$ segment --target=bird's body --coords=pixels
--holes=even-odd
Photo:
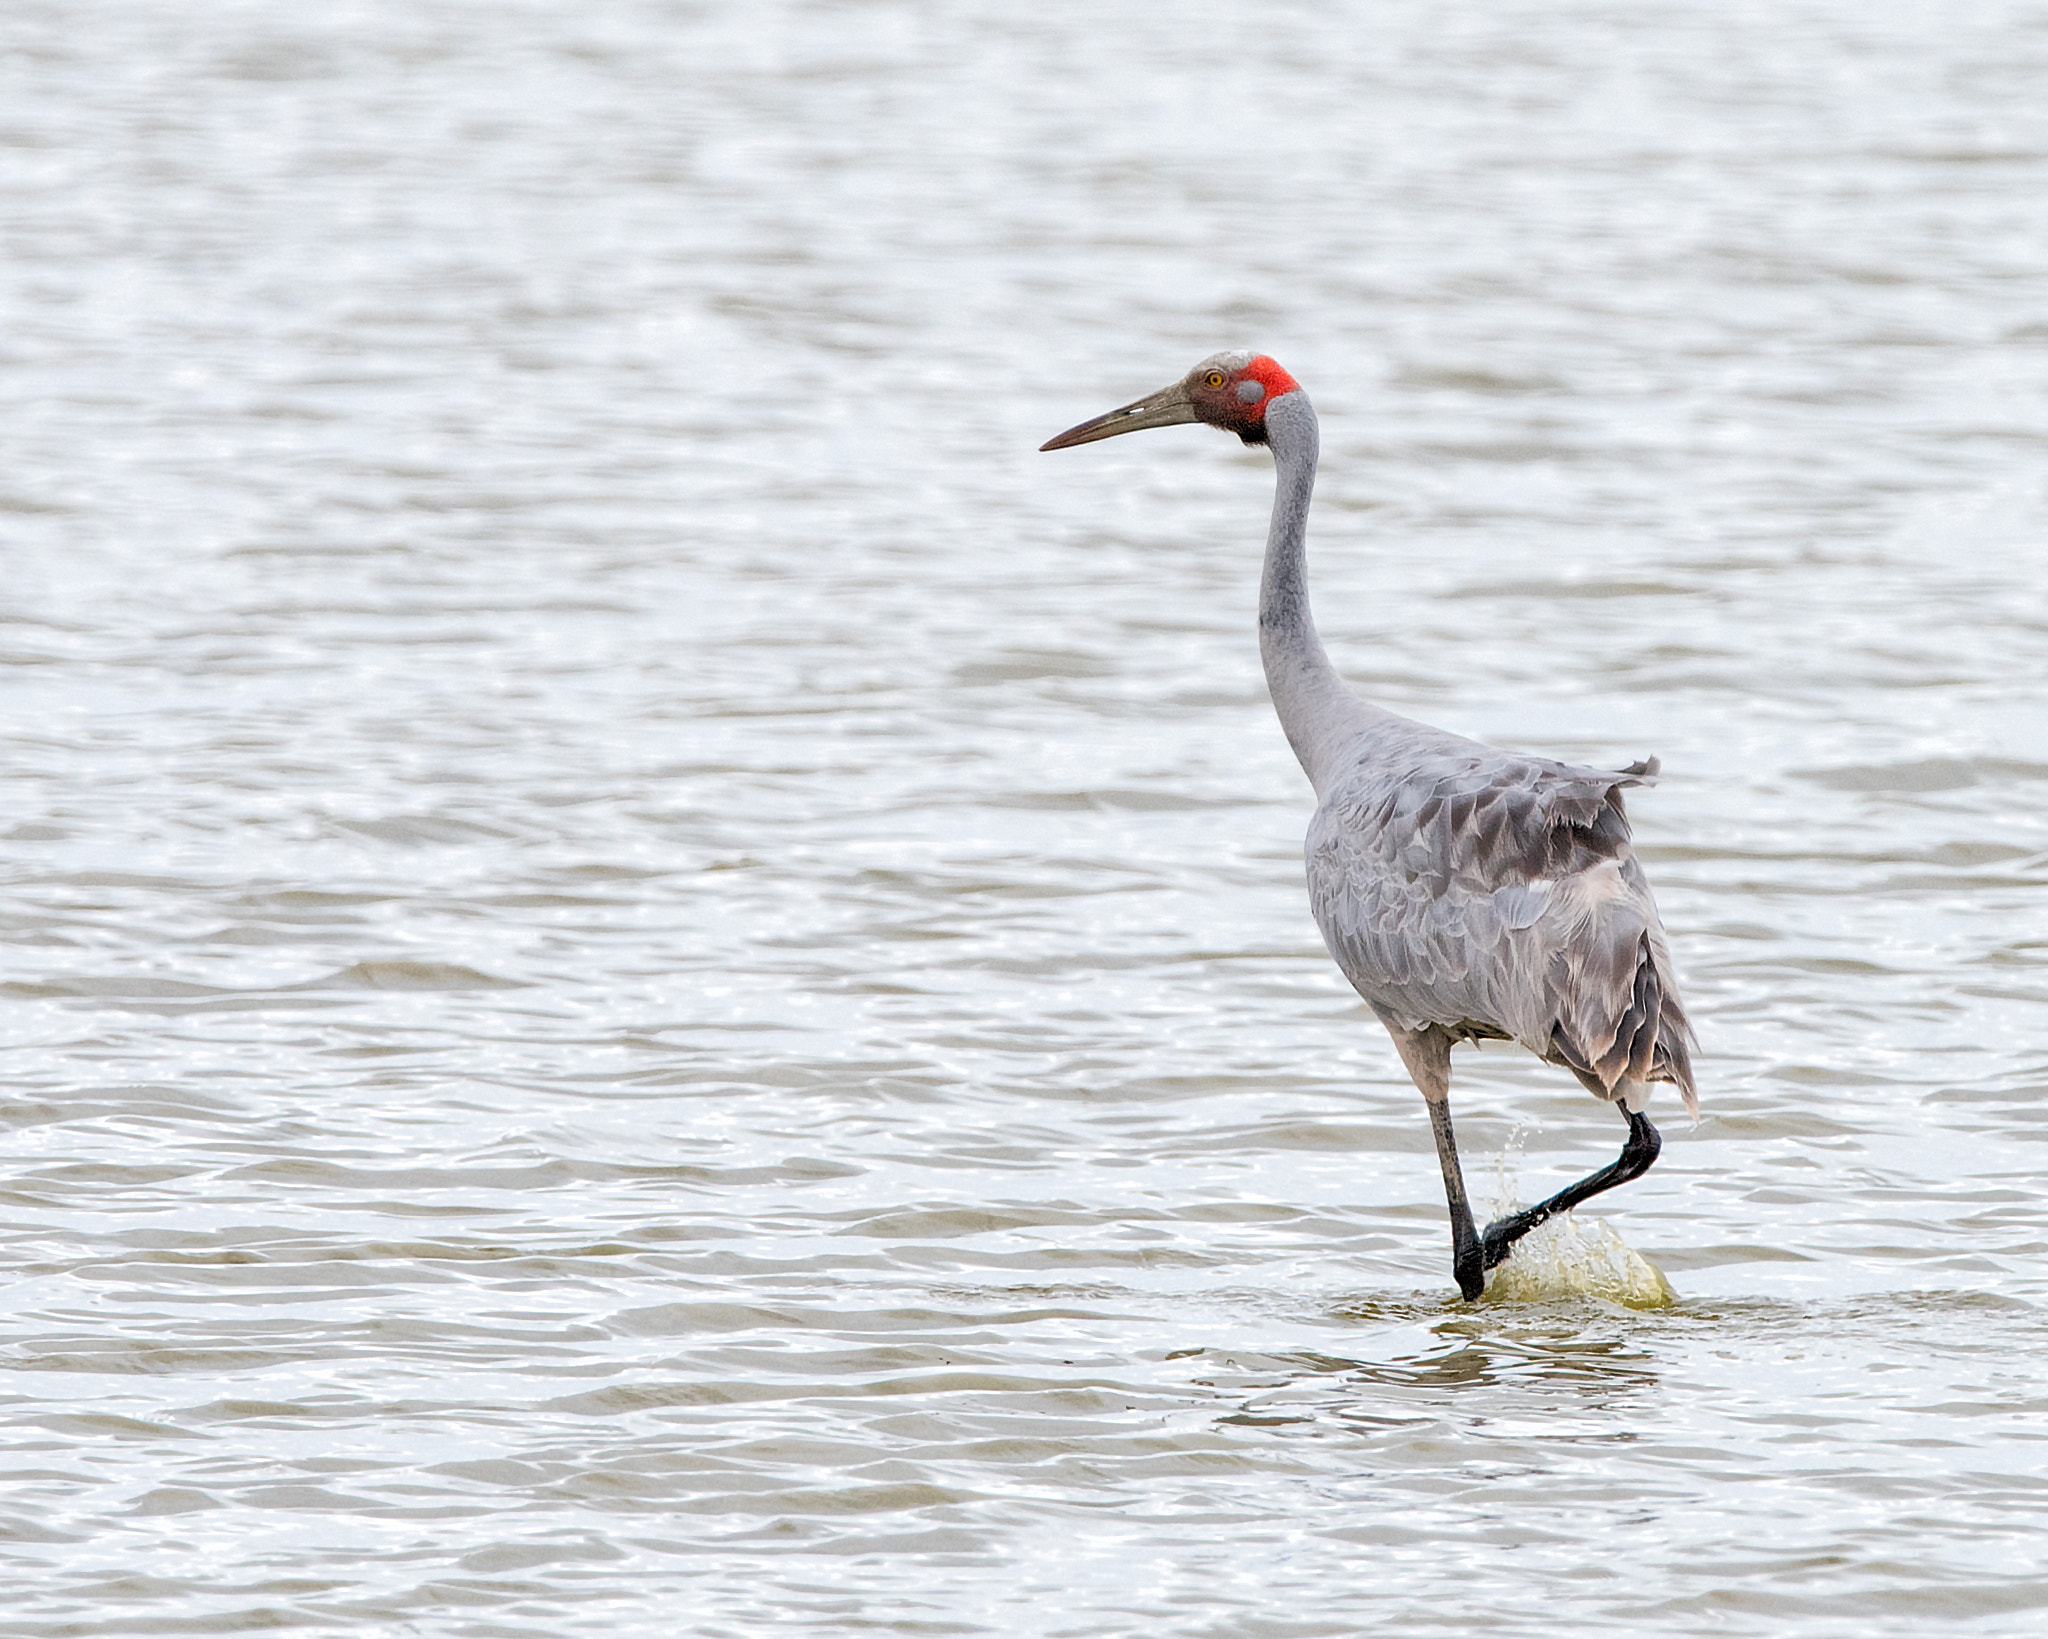
[[[1660,1144],[1642,1109],[1653,1081],[1675,1082],[1689,1110],[1697,1106],[1688,1053],[1692,1040],[1648,882],[1633,852],[1621,792],[1655,779],[1655,760],[1612,773],[1502,751],[1393,714],[1351,693],[1326,657],[1309,612],[1305,558],[1306,523],[1317,461],[1317,420],[1304,392],[1269,357],[1220,353],[1170,388],[1070,430],[1047,444],[1053,449],[1147,427],[1202,420],[1273,448],[1278,482],[1259,601],[1261,652],[1277,714],[1319,800],[1305,846],[1310,905],[1334,960],[1385,1025],[1429,1105],[1452,1219],[1455,1273],[1469,1299],[1519,1236],[1547,1218],[1648,1168]],[[1449,1049],[1457,1040],[1506,1038],[1571,1071],[1591,1092],[1622,1107],[1631,1131],[1621,1159],[1536,1207],[1475,1231],[1466,1199],[1448,1112]]]
[[[1356,763],[1325,793],[1308,833],[1305,862],[1313,912],[1333,957],[1360,994],[1390,1022],[1410,1031],[1436,1027],[1457,1037],[1509,1039],[1575,1072],[1604,1098],[1638,1097],[1649,1080],[1676,1080],[1691,1103],[1686,1022],[1670,981],[1671,963],[1647,882],[1630,846],[1619,791],[1654,777],[1649,765],[1612,773],[1512,755],[1391,716],[1360,740]]]

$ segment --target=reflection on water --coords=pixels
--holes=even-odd
[[[1711,19],[1597,7],[1127,10],[1066,19],[959,6],[215,7],[194,15],[116,1],[13,7],[0,27],[3,341],[1,993],[6,1632],[522,1635],[1445,1633],[2032,1634],[2040,1624],[2047,864],[2042,452],[2048,17],[2024,4],[1936,18],[1818,2]],[[1668,777],[1633,810],[1702,1033],[1703,1122],[1596,1214],[1672,1277],[1677,1304],[1456,1302],[1428,1124],[1383,1038],[1323,956],[1300,890],[1307,793],[1264,700],[1251,620],[1269,464],[1196,428],[1054,471],[1034,453],[1046,433],[1239,343],[1272,349],[1316,394],[1326,445],[1314,540],[1318,620],[1343,670],[1381,701],[1482,738],[1591,762],[1661,754]],[[1613,1115],[1524,1054],[1471,1054],[1455,1094],[1476,1186],[1517,1129],[1516,1189],[1532,1200],[1614,1154]]]
[[[1581,1403],[1607,1404],[1607,1396],[1655,1384],[1655,1358],[1618,1338],[1586,1335],[1582,1316],[1569,1321],[1520,1326],[1511,1334],[1482,1332],[1470,1321],[1445,1321],[1430,1328],[1434,1342],[1421,1352],[1374,1361],[1297,1354],[1256,1358],[1234,1351],[1216,1362],[1220,1375],[1201,1380],[1204,1386],[1227,1389],[1293,1391],[1305,1377],[1330,1376],[1340,1380],[1327,1386],[1333,1407],[1345,1422],[1376,1421],[1361,1408],[1373,1401],[1392,1398],[1436,1405],[1442,1396],[1470,1387],[1549,1394],[1561,1390]],[[1503,1403],[1489,1393],[1490,1411]]]

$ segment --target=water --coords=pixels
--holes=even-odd
[[[0,1633],[1233,1635],[2037,1633],[2048,1508],[2048,1100],[2048,481],[2048,8],[1530,6],[1328,8],[346,4],[23,4],[0,25],[4,895]],[[1657,752],[1669,777],[1631,806],[1704,1038],[1700,1127],[1664,1099],[1661,1166],[1589,1213],[1667,1273],[1678,1303],[1456,1302],[1428,1125],[1384,1038],[1322,954],[1299,881],[1307,792],[1265,704],[1250,623],[1269,467],[1202,428],[1039,457],[1045,436],[1246,342],[1273,351],[1315,394],[1326,438],[1313,561],[1320,623],[1343,669],[1378,700],[1483,739],[1612,765]],[[1494,1051],[1459,1058],[1456,1107],[1477,1193],[1520,1127],[1512,1182],[1529,1199],[1612,1156],[1619,1124],[1556,1071]]]

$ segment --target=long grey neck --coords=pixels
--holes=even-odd
[[[1318,458],[1318,423],[1307,396],[1298,390],[1273,399],[1264,418],[1277,473],[1276,493],[1264,562],[1259,615],[1261,655],[1272,701],[1295,754],[1320,794],[1328,781],[1343,765],[1342,753],[1372,721],[1385,715],[1350,692],[1335,671],[1316,632],[1310,608],[1306,574],[1306,529]]]

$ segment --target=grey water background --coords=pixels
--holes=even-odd
[[[2048,1607],[2048,7],[2013,5],[984,6],[953,4],[16,3],[0,23],[0,871],[1,1634],[570,1635],[2033,1634]],[[1385,1039],[1321,953],[1299,880],[1308,795],[1265,702],[1251,619],[1270,463],[1201,428],[1040,457],[1037,442],[1231,344],[1273,351],[1316,397],[1326,444],[1311,563],[1321,626],[1343,670],[1379,701],[1494,742],[1615,765],[1655,752],[1668,778],[1631,805],[1703,1036],[1701,1125],[1662,1100],[1663,1164],[1595,1212],[1670,1274],[1676,1308],[1456,1303],[1427,1125]],[[1461,1059],[1457,1106],[1479,1196],[1504,1172],[1526,1200],[1612,1155],[1620,1125],[1555,1070],[1497,1052]]]

